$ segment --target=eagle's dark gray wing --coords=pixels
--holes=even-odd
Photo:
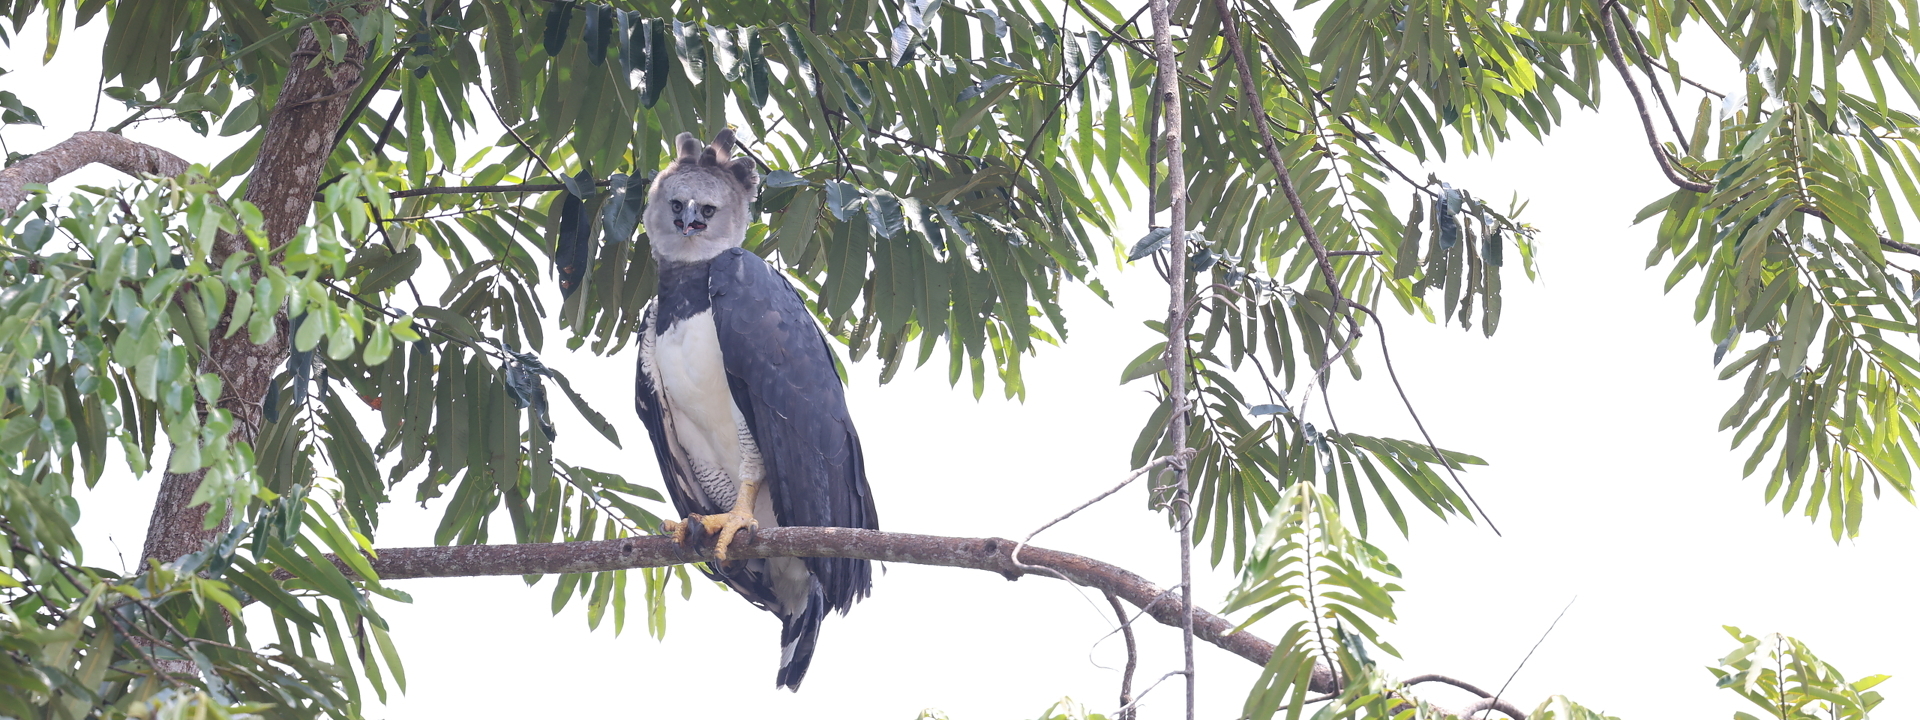
[[[749,424],[766,469],[765,490],[771,494],[774,511],[782,526],[822,526],[877,529],[877,515],[867,482],[859,439],[847,411],[843,387],[824,336],[794,288],[756,255],[734,247],[710,262],[709,283],[716,331],[735,400]],[[844,612],[870,589],[871,565],[865,560],[813,558],[805,562],[820,581],[828,607]]]

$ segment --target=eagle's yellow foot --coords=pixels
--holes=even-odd
[[[676,543],[684,546],[688,544],[687,535],[687,523],[670,520],[662,520],[662,529],[673,538]]]
[[[722,514],[689,516],[685,523],[668,521],[663,525],[682,546],[697,546],[704,543],[708,535],[716,538],[714,544],[717,560],[728,560],[728,548],[741,531],[746,531],[745,542],[751,541],[753,531],[757,528],[757,521],[751,514],[739,511]]]

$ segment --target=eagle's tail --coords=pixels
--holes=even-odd
[[[816,577],[811,577],[807,605],[796,615],[782,616],[783,626],[781,637],[782,649],[781,664],[777,677],[777,686],[797,691],[810,665],[814,653],[820,627],[828,609],[821,585]]]

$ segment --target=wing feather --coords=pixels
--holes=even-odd
[[[716,330],[737,403],[747,415],[767,471],[766,487],[781,525],[877,529],[877,515],[866,477],[859,439],[846,407],[844,390],[825,337],[793,287],[757,256],[736,248],[723,253],[710,263],[709,282]],[[844,612],[871,589],[871,564],[865,560],[808,558],[808,568],[819,577],[829,608]]]

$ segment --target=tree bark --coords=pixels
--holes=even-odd
[[[142,174],[172,177],[184,172],[189,165],[186,161],[167,151],[130,140],[117,134],[90,131],[77,133],[70,138],[24,159],[0,172],[0,211],[11,212],[27,198],[26,185],[49,183],[93,163],[100,163],[137,177]]]
[[[781,527],[757,529],[748,543],[730,545],[729,556],[735,559],[786,557],[832,557],[975,569],[998,573],[1012,581],[1026,575],[1051,577],[1029,568],[1050,569],[1076,584],[1099,589],[1141,608],[1159,622],[1179,629],[1184,623],[1181,597],[1125,569],[1080,555],[1030,546],[999,538],[959,538],[833,527]],[[424,547],[379,549],[369,561],[381,580],[601,572],[713,561],[711,548],[688,548],[663,535],[603,541]],[[1197,606],[1191,614],[1195,637],[1263,666],[1271,657],[1275,646],[1248,632],[1233,632],[1234,623]],[[1329,693],[1334,687],[1331,673],[1317,665],[1311,689]],[[354,577],[351,567],[335,558],[336,567]],[[1020,560],[1011,556],[1019,545]]]
[[[1174,482],[1174,493],[1169,508],[1175,519],[1179,544],[1182,613],[1177,613],[1182,628],[1185,690],[1185,718],[1192,720],[1196,718],[1197,682],[1193,641],[1199,629],[1194,622],[1191,570],[1193,508],[1186,455],[1189,429],[1188,364],[1186,348],[1189,315],[1187,303],[1189,267],[1186,234],[1188,203],[1183,144],[1184,135],[1183,112],[1176,56],[1172,43],[1169,0],[1149,0],[1157,69],[1155,89],[1163,125],[1161,146],[1167,163],[1170,237],[1168,266],[1169,302],[1166,326],[1167,344],[1164,361],[1168,376],[1168,395],[1171,409],[1167,431],[1172,443]],[[1148,199],[1150,221],[1153,198]]]
[[[322,56],[320,41],[310,29],[301,31],[284,87],[263,131],[262,145],[243,198],[261,210],[267,235],[275,248],[287,242],[307,221],[324,164],[333,147],[333,139],[362,75],[367,47],[354,40],[338,63]],[[256,346],[245,331],[226,338],[230,315],[223,315],[212,334],[213,340],[198,369],[220,375],[224,389],[216,405],[231,412],[236,422],[228,438],[234,443],[251,442],[257,437],[263,417],[263,399],[276,371],[288,356],[289,344],[284,320],[272,339]],[[222,530],[205,526],[206,506],[191,505],[205,471],[184,473],[165,473],[150,521],[142,557],[169,561],[200,549]],[[218,266],[230,256],[252,250],[245,236],[222,234],[215,241],[211,265]],[[326,28],[352,38],[352,30],[339,15],[325,18]]]
[[[728,555],[735,560],[783,557],[830,557],[985,570],[1015,581],[1026,575],[1063,578],[1133,604],[1162,624],[1178,629],[1190,622],[1193,636],[1259,665],[1268,664],[1276,646],[1248,632],[1235,632],[1233,622],[1196,605],[1188,615],[1179,596],[1125,569],[1080,555],[1026,545],[1002,538],[961,538],[831,527],[780,527],[758,529],[751,538],[731,544]],[[377,550],[366,558],[380,580],[584,573],[671,566],[715,560],[711,547],[689,548],[663,535],[600,541],[393,548]],[[1439,675],[1419,675],[1404,684],[1440,681],[1480,696],[1464,713],[1453,713],[1429,704],[1439,715],[1500,712],[1516,720],[1528,717],[1517,706],[1466,682]],[[1341,693],[1340,681],[1324,663],[1314,663],[1308,691],[1325,695]],[[359,577],[349,564],[329,555],[342,574]],[[275,574],[283,580],[295,577],[284,569]]]

